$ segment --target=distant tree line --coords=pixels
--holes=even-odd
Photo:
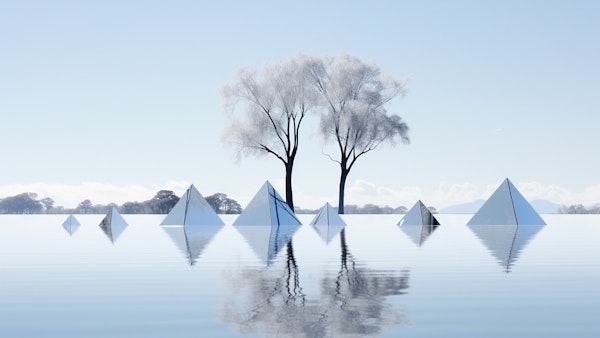
[[[28,192],[5,198],[0,200],[0,214],[104,214],[114,207],[118,209],[120,213],[127,214],[167,214],[173,208],[180,198],[169,190],[159,190],[152,199],[141,202],[134,202],[128,201],[119,206],[115,203],[110,203],[106,205],[98,204],[94,204],[88,199],[83,200],[74,208],[66,208],[62,206],[55,206],[53,199],[47,197],[39,200],[37,194]],[[222,214],[237,214],[241,213],[242,209],[239,203],[222,193],[217,193],[206,197],[206,200],[217,213]]]
[[[54,200],[48,197],[39,199],[37,194],[28,192],[0,199],[0,214],[106,214],[113,206],[122,214],[167,214],[180,199],[171,190],[159,190],[152,199],[141,202],[126,202],[119,206],[115,203],[104,204],[94,204],[88,199],[83,200],[74,208],[66,208],[62,206],[55,206]],[[217,214],[239,214],[243,210],[240,204],[235,200],[222,193],[216,193],[205,198]],[[362,206],[354,205],[345,205],[346,214],[403,214],[407,212],[407,208],[403,206],[394,208],[387,206],[382,207],[372,204],[367,204]],[[297,207],[296,214],[316,214],[320,209],[305,209]],[[436,214],[436,209],[430,205],[429,209]],[[563,212],[567,213],[577,213],[575,212]]]
[[[558,211],[559,214],[600,214],[600,206],[593,206],[589,208],[587,208],[580,204],[576,204],[578,205],[574,205],[568,206],[564,205],[559,208]]]

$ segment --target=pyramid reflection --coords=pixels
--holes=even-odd
[[[233,226],[243,236],[245,240],[250,246],[262,264],[269,267],[282,248],[286,247],[292,238],[299,226],[285,225],[251,225],[247,226]]]
[[[223,226],[163,226],[161,227],[169,236],[174,243],[185,255],[190,266],[194,266],[204,250],[222,228]]]
[[[469,225],[469,227],[486,247],[504,269],[508,273],[520,254],[531,240],[539,233],[543,226],[527,225],[529,226],[505,225]]]
[[[422,246],[425,242],[437,228],[440,225],[404,225],[399,228],[418,246]]]

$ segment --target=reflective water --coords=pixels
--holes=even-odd
[[[62,227],[67,216],[7,216],[0,216],[0,337],[52,336],[61,337],[211,337],[244,335],[257,336],[375,336],[532,337],[597,337],[600,333],[600,290],[600,217],[589,215],[543,215],[548,226],[522,234],[511,228],[475,232],[465,225],[472,215],[436,215],[441,225],[417,241],[396,225],[401,216],[343,216],[348,224],[328,245],[312,227],[304,225],[292,233],[260,230],[247,236],[231,225],[236,217],[223,217],[226,227],[202,229],[158,226],[165,216],[157,215],[123,215],[128,224],[117,238],[108,238],[99,225],[104,215],[75,215],[81,224],[78,228]],[[298,217],[306,225],[314,215]]]

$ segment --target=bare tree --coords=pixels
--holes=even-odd
[[[270,153],[284,164],[286,176],[286,202],[293,211],[292,176],[292,171],[298,148],[301,123],[306,115],[315,105],[315,95],[314,88],[309,81],[305,67],[306,57],[299,55],[274,64],[269,64],[258,70],[247,69],[238,71],[235,81],[223,89],[223,96],[225,103],[225,109],[231,119],[231,124],[224,130],[222,138],[225,143],[232,146],[238,150],[238,157],[242,155],[253,155],[258,156]],[[238,112],[235,108],[241,108]]]
[[[343,55],[337,58],[312,58],[309,66],[311,78],[320,95],[321,103],[325,108],[321,117],[320,131],[326,141],[334,140],[339,149],[339,158],[329,157],[340,165],[341,171],[340,176],[338,210],[339,214],[344,214],[344,196],[346,180],[348,175],[358,158],[375,149],[382,143],[386,142],[392,145],[396,144],[398,139],[405,144],[409,142],[407,124],[397,115],[390,115],[384,107],[393,99],[405,94],[405,84],[382,74],[380,68],[374,64],[368,64],[352,56]]]

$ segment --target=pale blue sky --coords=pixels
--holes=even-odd
[[[240,67],[257,67],[299,53],[333,56],[348,53],[379,64],[384,71],[401,79],[409,78],[407,96],[394,102],[389,111],[400,114],[410,127],[410,146],[384,147],[364,157],[350,173],[348,203],[408,205],[421,198],[433,205],[442,206],[484,196],[509,176],[528,198],[545,198],[559,202],[600,203],[600,161],[594,159],[600,144],[596,129],[599,124],[600,98],[600,1],[306,1],[297,3],[276,1],[226,1],[213,3],[194,1],[0,1],[0,140],[1,144],[0,199],[16,189],[30,188],[66,204],[71,203],[68,189],[91,182],[124,188],[111,200],[146,199],[159,188],[195,184],[204,195],[222,191],[245,203],[267,178],[283,189],[284,168],[277,160],[247,158],[236,164],[233,151],[223,147],[218,137],[228,121],[222,114],[219,90]],[[322,147],[308,123],[305,128],[294,176],[297,206],[318,207],[327,200],[336,204],[338,167],[321,154]],[[138,189],[140,196],[127,194],[129,184],[149,190]],[[87,186],[93,202],[106,202],[97,195]]]

